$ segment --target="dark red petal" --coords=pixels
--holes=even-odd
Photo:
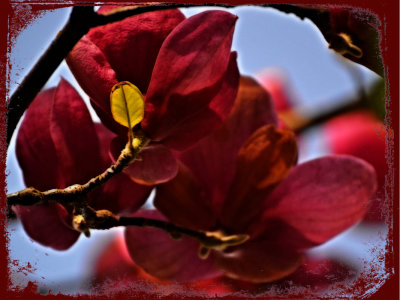
[[[281,182],[275,190],[271,193],[266,202],[266,210],[263,218],[267,220],[272,217],[277,217],[295,228],[308,239],[316,243],[323,243],[361,220],[368,209],[369,201],[376,191],[376,175],[373,167],[364,161],[351,156],[328,156],[301,164],[293,169],[285,180]]]
[[[50,133],[50,117],[55,93],[56,89],[55,88],[40,92],[27,110],[18,133],[16,145],[16,153],[19,164],[23,172],[24,179],[26,186],[31,186],[43,191],[57,187],[59,173],[56,167],[58,163],[55,148]]]
[[[208,107],[211,101],[216,95],[229,65],[230,59],[230,51],[234,27],[237,17],[229,13],[220,11],[208,11],[196,15],[184,21],[173,30],[161,47],[154,69],[146,98],[145,117],[142,123],[143,128],[150,136],[154,140],[160,141],[166,139],[176,127],[179,127],[184,119],[189,118]]]
[[[87,36],[102,52],[116,74],[118,81],[129,81],[138,87],[144,95],[146,93],[157,56],[162,44],[171,31],[186,18],[178,9],[173,10],[165,10],[141,14],[113,23],[91,29]]]
[[[231,110],[233,103],[238,91],[239,75],[236,60],[236,53],[231,53],[231,60],[221,86],[217,85],[215,89],[219,90],[210,102],[209,105],[198,111],[189,117],[189,116],[181,121],[177,127],[173,127],[169,133],[168,137],[161,142],[168,147],[179,150],[186,149],[189,145],[193,145],[205,136],[209,134],[213,129],[218,127],[226,118]]]
[[[129,253],[136,264],[137,264],[150,274],[161,279],[182,282],[188,282],[217,276],[221,273],[215,269],[212,255],[205,260],[200,259],[198,255],[199,243],[196,241],[187,237],[177,240],[172,239],[170,235],[159,229],[147,228],[128,227],[125,232],[125,237]],[[154,219],[165,219],[156,211],[143,211],[134,215]]]
[[[22,123],[17,139],[17,156],[24,175],[25,183],[28,186],[32,186],[42,191],[60,187],[60,183],[65,181],[65,175],[61,171],[59,161],[62,157],[56,152],[56,148],[53,142],[50,130],[51,117],[55,98],[58,94],[57,89],[50,89],[39,94],[30,106]],[[14,208],[28,235],[33,239],[44,245],[59,250],[63,250],[68,248],[79,238],[79,232],[72,230],[69,226],[68,214],[62,206],[58,205],[43,206],[38,206],[26,207],[18,206]]]
[[[106,183],[102,189],[100,196],[94,198],[94,208],[99,209],[107,209],[119,214],[126,214],[135,211],[141,207],[146,201],[151,192],[152,187],[140,185],[135,183],[125,174],[122,173],[115,176]]]
[[[90,103],[92,107],[101,121],[103,125],[105,125],[107,128],[121,136],[127,135],[128,130],[127,129],[127,128],[123,126],[116,122],[111,114],[103,108],[99,106],[92,99],[91,98]]]
[[[99,152],[105,168],[109,167],[112,163],[112,159],[110,157],[109,153],[111,145],[112,140],[116,138],[117,136],[116,134],[109,130],[101,123],[95,123],[95,128],[99,141]]]
[[[216,265],[224,271],[225,275],[233,278],[256,283],[265,282],[269,282],[277,280],[287,276],[295,271],[302,263],[302,255],[296,252],[296,250],[289,247],[283,247],[267,240],[257,239],[236,247],[232,250],[226,253],[218,253],[216,256]]]
[[[134,181],[140,184],[147,185],[153,185],[163,183],[168,181],[175,177],[178,171],[178,164],[174,156],[169,149],[162,145],[155,143],[151,143],[142,150],[139,155],[140,159],[133,162],[129,167],[124,170],[124,173],[130,177]],[[112,141],[111,148],[111,154],[114,160],[117,159],[127,140],[121,137],[117,137]]]
[[[89,196],[91,200],[91,205],[96,209],[107,209],[113,211],[111,212],[121,214],[133,212],[140,208],[146,201],[152,189],[152,187],[145,186],[134,183],[127,175],[120,173],[112,178],[103,185],[92,192]],[[100,143],[100,149],[102,160],[104,164],[103,172],[113,163],[109,155],[109,146],[112,139],[115,138],[115,134],[108,130],[101,124],[96,124],[96,129]]]
[[[228,228],[236,232],[246,232],[249,225],[257,219],[263,211],[260,208],[273,187],[283,179],[297,162],[297,148],[295,135],[291,130],[279,129],[272,125],[267,125],[260,128],[255,132],[251,136],[241,148],[238,154],[236,164],[236,173],[229,192],[224,203],[221,216],[221,222]]]
[[[181,164],[179,170],[178,175],[170,181],[157,187],[154,205],[166,216],[176,224],[194,229],[209,230],[214,230],[216,223],[216,218],[210,206],[210,198],[191,173],[185,166]]]
[[[385,146],[386,130],[384,124],[370,111],[359,111],[348,113],[338,116],[324,123],[323,128],[329,147],[334,154],[347,154],[355,156],[365,160],[374,166],[378,176],[379,185],[384,185],[385,175],[387,170],[385,154]]]
[[[168,181],[175,177],[178,171],[178,165],[175,158],[169,149],[160,144],[150,144],[139,154],[140,160],[136,161],[123,171],[131,178],[131,179],[138,183],[148,185],[153,185],[163,183]]]
[[[56,90],[50,124],[50,131],[56,151],[58,159],[57,167],[61,173],[57,187],[64,188],[72,184],[84,183],[93,177],[98,175],[102,170],[98,139],[89,111],[82,99],[72,86],[66,80],[61,80]]]
[[[83,37],[74,47],[66,58],[66,61],[71,71],[82,88],[89,96],[94,103],[106,113],[111,116],[110,103],[110,93],[112,88],[118,81],[117,76],[112,68],[103,52],[92,42],[87,37]]]
[[[29,206],[18,206],[12,207],[21,221],[25,231],[32,239],[45,246],[58,250],[65,250],[71,247],[79,237],[80,233],[67,226],[66,223],[69,222],[68,218],[68,214],[62,206],[58,204],[49,204],[51,205]]]
[[[190,170],[200,183],[205,187],[216,212],[220,213],[222,203],[225,199],[233,179],[235,172],[235,164],[238,151],[242,145],[256,129],[266,124],[276,124],[277,118],[269,96],[266,92],[257,82],[250,78],[243,76],[240,80],[239,92],[233,108],[229,116],[222,127],[206,138],[191,148],[179,155],[179,157]]]

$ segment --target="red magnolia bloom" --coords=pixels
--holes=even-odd
[[[278,122],[280,128],[288,128],[295,130],[307,123],[308,119],[303,116],[299,110],[299,100],[294,90],[292,89],[290,81],[287,75],[283,70],[276,68],[266,68],[257,75],[257,79],[270,95],[275,108],[278,114],[279,124]]]
[[[384,124],[371,112],[364,110],[352,112],[333,118],[322,125],[323,134],[329,148],[333,153],[342,154],[349,154],[363,159],[373,165],[377,172],[378,182],[378,190],[370,209],[366,217],[367,221],[380,221],[384,220],[384,211],[382,207],[385,194],[384,188],[385,182],[385,176],[387,172],[387,164],[385,155],[386,131]]]
[[[329,156],[304,163],[296,167],[297,151],[294,134],[287,130],[275,128],[276,118],[267,93],[251,79],[243,78],[233,110],[223,126],[211,135],[179,156],[182,162],[178,175],[171,181],[158,187],[154,204],[171,222],[197,230],[212,231],[219,230],[227,234],[248,234],[251,238],[243,244],[220,251],[212,251],[209,257],[203,260],[198,257],[199,243],[186,237],[177,242],[161,231],[147,228],[127,228],[126,233],[126,244],[133,260],[150,274],[163,279],[182,281],[198,280],[217,276],[222,273],[230,277],[253,282],[268,282],[280,279],[294,272],[302,263],[304,250],[324,242],[361,220],[368,207],[368,202],[376,188],[376,176],[373,167],[362,160],[348,156]],[[143,212],[152,218],[164,218],[159,212]]]
[[[278,114],[292,109],[297,106],[296,97],[294,97],[292,89],[290,88],[290,84],[286,74],[281,69],[273,68],[267,68],[260,72],[257,76],[257,80],[267,92],[271,95],[271,99]]]
[[[16,149],[17,157],[24,176],[25,184],[43,191],[55,188],[64,188],[73,184],[84,183],[107,169],[112,163],[107,152],[107,147],[100,146],[107,143],[116,136],[100,124],[94,124],[87,108],[80,96],[67,81],[62,80],[57,87],[41,92],[35,99],[27,111],[18,133]],[[41,244],[59,250],[68,249],[78,238],[80,233],[72,228],[70,208],[56,204],[33,206],[15,206],[14,210],[22,222],[25,230],[30,237]],[[116,213],[129,213],[139,208],[145,201],[151,191],[150,187],[141,186],[133,182],[125,174],[118,174],[104,185],[97,188],[88,194],[89,204],[96,209],[108,209]]]
[[[220,11],[205,12],[184,20],[183,14],[176,9],[142,14],[111,24],[93,29],[76,45],[67,58],[68,65],[85,92],[90,96],[92,104],[103,123],[120,136],[112,142],[113,154],[118,154],[126,142],[127,130],[114,121],[111,113],[109,96],[112,87],[119,81],[129,81],[138,87],[145,96],[146,101],[144,118],[140,126],[152,142],[141,154],[142,160],[130,166],[125,171],[134,181],[145,184],[153,184],[167,181],[176,175],[178,168],[177,162],[169,149],[183,150],[207,135],[223,121],[229,113],[236,95],[239,77],[236,62],[236,54],[230,52],[234,27],[237,17],[229,13]],[[107,13],[110,8],[101,8],[99,13]]]

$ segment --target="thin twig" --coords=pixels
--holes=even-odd
[[[170,234],[173,239],[180,239],[184,235],[197,240],[205,247],[211,249],[222,250],[229,246],[233,246],[241,244],[248,240],[249,236],[245,234],[231,235],[226,235],[219,231],[213,232],[204,232],[182,227],[166,221],[151,219],[140,217],[120,217],[107,210],[99,210],[97,211],[86,205],[84,205],[75,212],[73,224],[74,228],[85,233],[85,234],[89,236],[89,229],[98,229],[102,230],[109,229],[114,227],[123,226],[150,227],[160,229]]]
[[[34,188],[30,187],[18,192],[7,195],[7,205],[22,205],[26,206],[35,205],[53,202],[64,204],[69,204],[76,203],[81,201],[81,196],[86,194],[95,188],[106,182],[114,176],[119,173],[138,157],[136,156],[148,142],[148,139],[142,137],[143,139],[139,147],[135,149],[128,143],[116,162],[101,174],[91,179],[86,184],[75,184],[63,189],[53,189],[42,192]]]
[[[342,106],[331,109],[331,110],[309,118],[304,118],[301,114],[297,113],[295,109],[279,113],[278,115],[284,122],[289,128],[297,133],[301,133],[310,128],[324,123],[332,119],[333,117],[344,114],[348,112],[356,111],[360,109],[366,108],[364,101],[358,101]]]

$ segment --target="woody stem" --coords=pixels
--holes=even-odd
[[[74,227],[78,230],[88,233],[88,229],[100,229],[102,230],[120,226],[150,227],[160,229],[170,234],[172,238],[179,239],[184,235],[197,240],[199,242],[205,247],[217,249],[222,249],[225,247],[238,245],[248,240],[248,236],[243,234],[235,235],[224,235],[214,232],[206,232],[194,230],[176,225],[166,221],[151,219],[140,217],[120,217],[107,210],[99,210],[97,211],[86,205],[79,208],[78,209],[74,217]]]
[[[63,189],[53,189],[42,192],[34,188],[30,187],[18,192],[7,195],[7,205],[23,205],[27,206],[53,202],[64,204],[69,204],[79,202],[81,201],[81,196],[86,194],[95,188],[106,182],[119,173],[137,158],[138,154],[149,141],[148,139],[143,138],[142,142],[138,148],[134,149],[131,143],[128,143],[121,153],[117,161],[101,174],[91,179],[86,184],[75,184]]]

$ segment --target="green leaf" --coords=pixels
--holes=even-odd
[[[129,82],[123,81],[113,86],[110,96],[111,106],[111,110],[114,120],[120,124],[131,129],[137,124],[141,122],[144,116],[144,98],[140,91],[136,86]]]

